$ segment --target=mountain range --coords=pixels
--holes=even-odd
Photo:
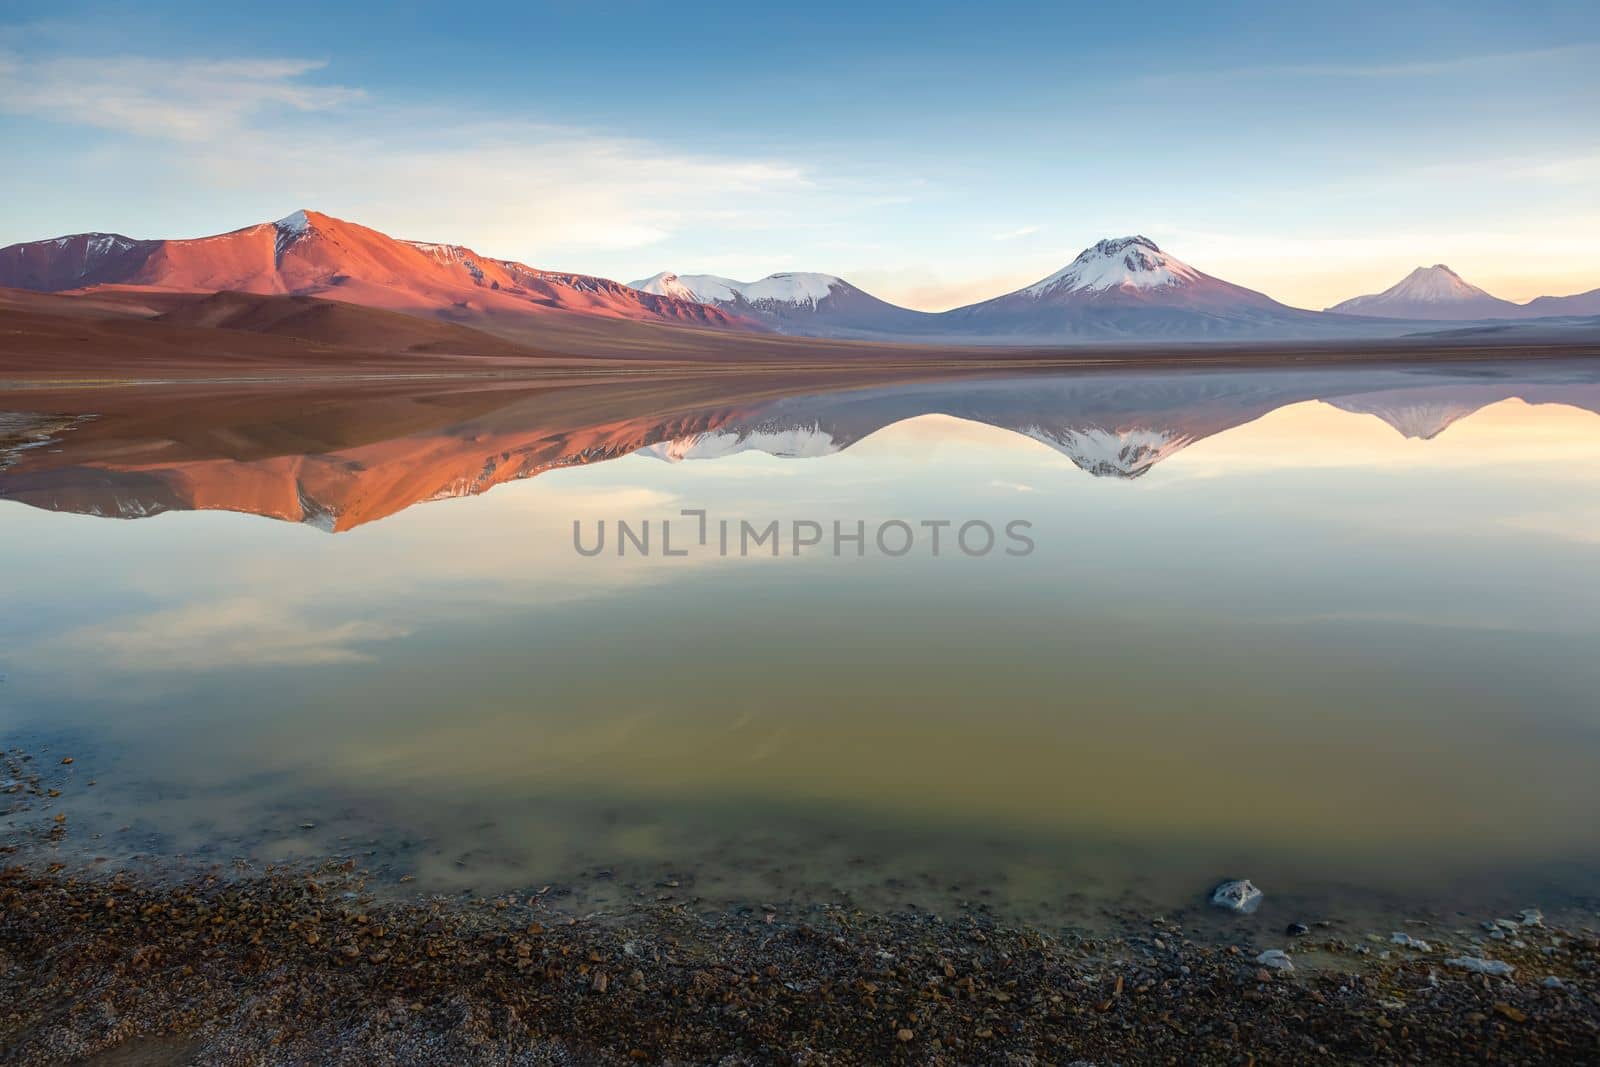
[[[836,275],[781,272],[751,283],[710,275],[678,275],[666,271],[630,284],[641,291],[709,304],[745,319],[760,320],[776,331],[828,337],[950,339],[964,342],[1059,343],[1081,340],[1272,340],[1396,336],[1428,331],[1430,323],[1600,315],[1600,290],[1568,297],[1542,297],[1523,306],[1497,298],[1465,282],[1443,265],[1419,269],[1385,293],[1348,299],[1322,313],[1289,307],[1259,292],[1207,275],[1163,250],[1145,236],[1134,236],[1098,241],[1061,270],[1029,286],[995,298],[940,313],[917,312],[882,301]]]
[[[663,273],[629,284],[484,256],[462,245],[404,240],[314,211],[301,210],[279,220],[197,239],[136,239],[113,233],[85,233],[0,248],[0,287],[92,297],[155,300],[171,293],[240,293],[263,297],[310,297],[454,323],[526,342],[557,323],[589,322],[612,337],[624,323],[737,332],[924,344],[1050,346],[1083,342],[1302,341],[1405,337],[1438,329],[1438,322],[1476,323],[1551,317],[1600,316],[1600,290],[1517,305],[1471,286],[1442,265],[1419,269],[1385,293],[1354,298],[1321,312],[1289,307],[1261,293],[1203,273],[1140,235],[1098,241],[1060,270],[1027,287],[967,306],[933,313],[898,307],[830,273],[780,273],[749,283],[716,276]],[[1580,322],[1552,328],[1596,330],[1600,324]],[[213,309],[215,324],[227,327],[228,317]]]
[[[1291,308],[1260,293],[1214,278],[1165,253],[1150,238],[1135,236],[1101,241],[1085,250],[1063,269],[1025,288],[986,301],[940,313],[919,312],[881,301],[839,277],[823,274],[776,274],[749,284],[709,275],[660,274],[631,284],[642,291],[700,301],[741,317],[760,320],[776,331],[831,337],[955,339],[970,342],[1044,344],[1081,340],[1265,338],[1279,339],[1386,332],[1384,328]]]

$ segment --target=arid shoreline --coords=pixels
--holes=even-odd
[[[1111,908],[1092,932],[1067,917],[1027,927],[976,901],[937,914],[910,904],[893,911],[858,908],[844,892],[831,899],[710,904],[668,882],[629,901],[599,907],[548,885],[489,895],[425,895],[346,856],[258,870],[245,861],[208,869],[157,860],[121,871],[72,845],[72,822],[54,803],[72,757],[43,760],[13,750],[0,768],[7,828],[0,856],[0,1062],[132,1064],[339,1062],[412,1064],[547,1063],[1033,1064],[1037,1063],[1600,1062],[1600,934],[1578,918],[1574,930],[1545,925],[1542,915],[1394,919],[1395,931],[1337,919],[1284,926],[1261,915],[1151,915],[1130,907]]]
[[[79,878],[24,863],[0,874],[0,1056],[8,1062],[168,1062],[619,1063],[1452,1062],[1585,1063],[1600,1057],[1600,936],[1543,928],[1495,945],[1495,957],[1515,968],[1510,978],[1474,974],[1444,960],[1474,953],[1471,946],[1435,942],[1427,952],[1382,950],[1315,929],[1288,946],[1301,963],[1293,974],[1262,967],[1252,937],[1228,946],[1201,943],[1158,917],[1128,935],[1097,939],[1002,927],[981,911],[946,921],[926,914],[872,915],[836,907],[785,915],[758,907],[708,915],[665,903],[618,915],[564,915],[535,896],[385,902],[372,897],[350,865],[159,885],[126,876]]]

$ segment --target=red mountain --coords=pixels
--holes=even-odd
[[[357,224],[303,210],[277,221],[200,239],[136,240],[114,234],[82,234],[0,248],[0,286],[45,291],[64,291],[111,285],[194,292],[239,291],[250,293],[312,295],[354,304],[459,320],[512,317],[563,311],[604,318],[758,330],[765,327],[720,309],[674,297],[641,292],[604,278],[539,270],[515,261],[486,258],[462,246],[400,240]]]

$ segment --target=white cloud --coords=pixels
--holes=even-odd
[[[1029,225],[997,233],[991,237],[996,241],[1008,241],[1023,238],[1040,232],[1041,227],[1037,225]]]
[[[301,112],[328,111],[364,98],[361,90],[311,82],[306,77],[324,68],[324,61],[300,59],[163,60],[144,57],[85,58],[68,56],[26,60],[13,56],[0,56],[0,108],[11,112],[148,136],[196,141],[228,134],[255,118],[277,111]]]

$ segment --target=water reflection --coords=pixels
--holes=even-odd
[[[1600,617],[1600,372],[1578,365],[818,383],[679,378],[662,382],[456,383],[355,398],[306,393],[154,402],[57,427],[0,475],[0,548],[12,568],[0,621],[0,725],[10,737],[70,746],[101,784],[74,800],[73,823],[105,833],[96,850],[277,856],[358,849],[430,886],[540,884],[604,867],[645,888],[669,876],[708,896],[911,896],[925,904],[986,891],[1012,905],[1059,910],[1075,897],[1140,893],[1164,908],[1184,903],[1213,876],[1246,872],[1282,899],[1417,897],[1437,906],[1578,899],[1595,884]],[[687,506],[732,516],[881,521],[892,516],[1031,520],[1039,550],[1027,556],[578,557],[571,549],[572,521],[674,515]],[[346,534],[222,514],[168,514],[198,507],[246,511]],[[111,523],[58,511],[151,518]]]
[[[936,413],[1005,429],[1046,444],[1092,476],[1138,478],[1184,448],[1290,404],[1319,399],[1347,412],[1373,415],[1408,438],[1431,440],[1464,416],[1509,398],[1600,410],[1600,382],[1586,365],[1531,363],[1523,366],[1404,369],[945,377],[929,381],[861,382],[862,374],[817,383],[727,374],[646,380],[533,383],[496,380],[309,390],[285,387],[216,393],[154,390],[60,396],[18,394],[10,402],[30,409],[0,413],[1,496],[47,509],[128,518],[185,510],[228,509],[301,522],[331,531],[349,530],[427,501],[478,494],[509,481],[640,452],[665,460],[720,458],[752,450],[782,457],[819,457],[839,452],[893,424]]]

